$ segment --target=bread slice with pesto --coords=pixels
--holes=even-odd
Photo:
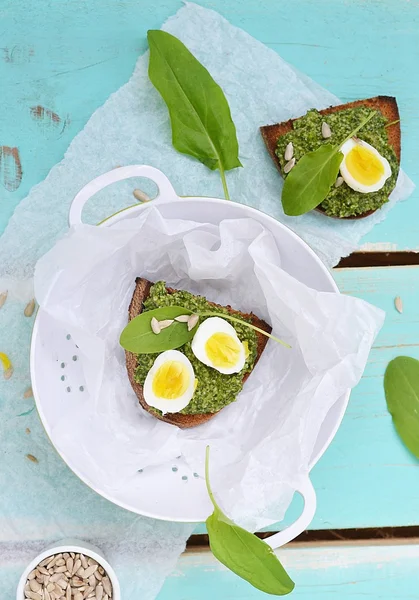
[[[388,96],[377,96],[377,97],[356,101],[328,108],[317,112],[322,116],[326,117],[346,110],[364,108],[376,110],[380,113],[389,125],[385,127],[388,144],[394,152],[397,163],[397,168],[392,179],[392,187],[394,188],[397,177],[401,156],[401,133],[398,106],[395,98]],[[307,115],[280,123],[270,125],[262,126],[260,130],[266,146],[269,153],[279,171],[283,175],[284,160],[280,160],[277,153],[278,144],[281,138],[285,139],[284,137],[295,129],[295,125],[297,121]],[[350,219],[367,217],[379,208],[374,208],[367,210],[361,210],[354,214],[346,216],[341,216],[337,214],[330,214],[327,216],[333,216]],[[325,210],[323,203],[315,209],[328,214],[327,207]],[[362,129],[357,134],[359,138],[363,139],[363,134]],[[388,189],[388,194],[393,190]]]
[[[128,376],[132,387],[142,407],[158,419],[177,426],[181,428],[190,428],[204,423],[216,415],[219,411],[213,412],[200,412],[193,414],[186,414],[182,411],[177,413],[167,413],[163,414],[149,406],[144,397],[143,386],[139,381],[137,374],[139,356],[128,351],[125,351]],[[136,285],[129,308],[128,315],[128,320],[130,321],[144,311],[144,303],[149,297],[151,288],[154,284],[148,280],[143,278],[136,278]],[[264,321],[252,313],[246,314],[234,309],[229,306],[221,306],[212,302],[208,302],[211,306],[227,311],[231,314],[247,320],[257,327],[271,334],[272,328]],[[258,361],[267,343],[268,337],[258,332],[255,332],[256,337],[255,344],[255,359],[252,366],[252,370]],[[166,287],[165,290],[168,294],[174,294],[180,291]],[[250,373],[248,370],[242,377],[242,384],[246,381]]]

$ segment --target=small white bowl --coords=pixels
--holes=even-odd
[[[119,582],[113,569],[107,561],[99,548],[86,542],[75,539],[65,539],[47,547],[44,551],[34,558],[24,571],[20,579],[17,589],[16,600],[25,600],[24,588],[29,574],[35,567],[47,557],[66,552],[82,553],[87,557],[96,560],[103,568],[107,574],[111,582],[113,590],[112,600],[121,600],[121,596]]]

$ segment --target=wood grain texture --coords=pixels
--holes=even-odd
[[[1,8],[0,80],[2,84],[0,120],[0,144],[19,148],[23,171],[22,183],[14,192],[0,187],[0,233],[4,227],[14,208],[34,184],[44,179],[50,168],[62,158],[70,141],[82,128],[95,109],[130,77],[137,57],[146,49],[145,35],[148,28],[157,28],[182,5],[179,0],[128,0],[124,2],[98,0],[49,3],[45,0],[29,3],[22,0],[3,0]],[[350,0],[295,1],[290,16],[289,3],[266,0],[200,0],[201,5],[214,9],[277,52],[285,59],[339,96],[344,102],[384,94],[397,96],[402,122],[402,165],[412,178],[419,180],[419,164],[416,158],[416,142],[419,137],[419,119],[418,114],[419,80],[415,75],[419,58],[419,12],[417,0]],[[392,242],[399,249],[417,249],[419,245],[417,204],[419,194],[417,190],[408,201],[395,207],[387,219],[365,238],[365,242],[378,243]],[[43,127],[32,117],[30,109],[38,106],[71,121],[63,130],[55,126]]]
[[[347,545],[338,543],[303,547],[291,545],[277,551],[277,554],[297,586],[290,597],[302,600],[324,600],[330,597],[342,600],[405,600],[417,598],[419,579],[417,566],[419,562],[419,539],[411,543],[396,545],[391,543],[372,545],[359,544]],[[258,600],[267,599],[267,595],[257,590],[229,571],[215,559],[209,551],[202,552],[187,552],[180,557],[176,570],[168,577],[159,595],[157,600],[212,600],[216,599],[243,600]]]

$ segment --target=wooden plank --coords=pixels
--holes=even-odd
[[[417,541],[405,544],[349,545],[336,543],[317,547],[296,545],[286,547],[278,552],[278,556],[297,585],[291,597],[306,600],[334,598],[341,600],[357,600],[368,597],[372,600],[404,600],[418,598],[419,571],[417,567],[419,560],[419,546]],[[167,579],[159,595],[157,600],[212,600],[216,598],[233,600],[249,600],[267,598],[266,594],[257,590],[228,570],[215,559],[210,551],[184,553],[180,558],[176,569]]]
[[[333,442],[312,472],[312,480],[318,497],[318,509],[310,529],[329,529],[419,525],[418,501],[419,495],[419,462],[403,446],[394,430],[390,416],[387,411],[383,390],[383,374],[388,362],[397,355],[403,354],[419,359],[419,266],[408,267],[345,269],[334,269],[333,275],[341,291],[361,298],[385,310],[387,314],[385,323],[374,345],[363,377],[352,393],[346,414]],[[285,523],[293,521],[301,510],[302,503],[298,497],[288,511]],[[394,309],[394,298],[398,295],[403,299],[404,311],[401,315]],[[206,530],[201,524],[195,531],[200,534]],[[275,524],[267,530],[277,530],[279,526]]]
[[[4,0],[0,10],[1,23],[0,76],[2,91],[0,118],[0,145],[19,153],[22,171],[21,183],[16,161],[10,162],[6,188],[0,182],[0,233],[4,227],[14,208],[34,184],[44,179],[51,167],[61,159],[70,141],[83,126],[96,108],[131,75],[137,56],[146,49],[145,36],[147,29],[158,27],[181,6],[179,0],[131,0],[124,2],[109,0],[79,0],[51,4],[45,0],[29,3],[24,0]],[[242,28],[277,52],[285,59],[335,93],[345,101],[382,94],[396,95],[400,104],[403,138],[403,164],[410,176],[419,180],[419,164],[416,159],[416,141],[419,137],[418,96],[419,80],[414,75],[419,59],[419,13],[416,0],[355,1],[335,0],[301,0],[293,3],[291,15],[288,3],[265,0],[200,0],[202,5],[217,10],[234,24]],[[395,208],[384,222],[376,227],[363,241],[370,243],[391,244],[392,249],[417,249],[419,244],[416,202],[419,196],[417,190],[412,198]],[[363,44],[354,43],[354,31]]]

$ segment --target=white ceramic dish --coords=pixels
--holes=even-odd
[[[51,318],[40,309],[35,322],[31,350],[31,372],[34,395],[41,420],[54,446],[71,469],[88,485],[97,492],[117,504],[136,513],[164,520],[191,522],[203,522],[212,511],[202,475],[192,473],[182,460],[173,461],[170,465],[145,469],[140,475],[141,479],[135,490],[125,489],[111,495],[106,493],[83,473],[83,466],[60,450],[60,439],[55,439],[49,425],[57,411],[69,401],[67,387],[85,394],[88,402],[88,395],[83,386],[83,375],[81,362],[71,360],[76,348],[66,338],[66,331],[61,329]],[[78,193],[71,206],[69,218],[70,225],[81,223],[82,209],[85,204],[96,192],[113,183],[132,177],[147,177],[154,181],[159,189],[159,194],[152,203],[138,204],[113,215],[100,224],[105,228],[122,220],[131,218],[157,204],[162,215],[167,218],[178,218],[217,224],[223,219],[248,217],[260,222],[273,234],[281,255],[281,267],[300,281],[317,290],[339,293],[333,278],[317,256],[297,235],[279,222],[258,210],[237,203],[215,198],[197,197],[179,198],[166,176],[155,168],[142,165],[135,165],[115,169],[93,180]],[[294,524],[268,539],[272,547],[277,547],[289,541],[307,528],[315,513],[316,497],[310,480],[307,476],[300,483],[298,491],[304,498],[304,511]],[[329,412],[319,434],[310,463],[310,469],[314,466],[331,442],[340,424],[349,399],[349,391],[335,403]],[[64,367],[66,383],[61,382]]]
[[[16,600],[25,600],[24,589],[29,573],[41,562],[46,558],[54,555],[66,552],[82,553],[88,558],[90,557],[97,561],[103,568],[109,577],[113,590],[113,595],[112,600],[121,600],[121,593],[118,579],[113,569],[105,558],[100,549],[93,545],[86,542],[74,539],[66,539],[58,542],[48,547],[31,561],[22,574],[17,589]]]

